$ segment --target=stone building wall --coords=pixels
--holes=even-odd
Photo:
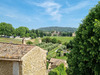
[[[13,71],[14,67],[13,66],[15,62],[11,61],[7,61],[4,60],[0,61],[0,75],[13,75],[13,73],[14,69]],[[22,75],[22,67],[21,64],[22,66],[21,62],[18,62],[19,66],[19,75]],[[17,67],[18,67],[18,66],[17,65]]]
[[[22,62],[23,60],[22,65],[22,73],[23,71],[22,75],[46,75],[46,51],[45,51],[40,48],[36,46],[36,47],[32,49],[34,50],[32,50],[25,55],[24,56],[23,58],[22,56]]]
[[[13,62],[5,61],[0,61],[0,75],[13,75]]]

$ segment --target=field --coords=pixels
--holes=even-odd
[[[12,43],[17,44],[21,44],[21,40],[9,38],[0,38],[0,42]]]
[[[73,40],[74,37],[68,37],[56,36],[52,36],[49,38],[56,38],[57,40],[61,40],[62,43],[66,42],[70,42],[68,41]],[[45,38],[45,37],[44,36],[44,38]]]

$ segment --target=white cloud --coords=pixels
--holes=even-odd
[[[71,6],[62,10],[64,12],[62,13],[67,13],[77,10],[81,9],[89,5],[89,1],[84,1],[77,4],[78,5]]]
[[[60,21],[62,15],[61,15],[59,11],[61,7],[61,5],[57,3],[53,2],[52,2],[48,1],[50,2],[38,3],[34,3],[35,5],[41,7],[45,8],[46,12],[47,13],[53,17],[53,21],[54,20]]]

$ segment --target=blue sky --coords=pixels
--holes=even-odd
[[[97,4],[99,0],[0,0],[0,22],[4,22],[9,23],[13,25],[13,27],[18,28],[20,26],[24,26],[29,28],[30,29],[36,29],[42,27],[58,26],[63,27],[77,27],[75,28],[79,27],[80,22],[81,24],[82,19],[84,19],[87,14],[88,14],[89,10]]]

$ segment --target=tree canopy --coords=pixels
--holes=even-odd
[[[84,20],[83,20],[78,29],[76,32],[76,37],[74,39],[73,44],[73,48],[71,52],[68,56],[68,65],[69,63],[68,75],[99,75],[100,73],[100,1],[95,7],[91,9],[89,13]]]
[[[1,23],[0,24],[0,35],[3,35],[10,36],[14,34],[14,29],[11,24],[10,24],[3,22]]]
[[[29,29],[26,27],[18,27],[20,28],[16,28],[16,35],[19,36],[24,37],[28,35],[29,38],[28,32],[29,34]]]

